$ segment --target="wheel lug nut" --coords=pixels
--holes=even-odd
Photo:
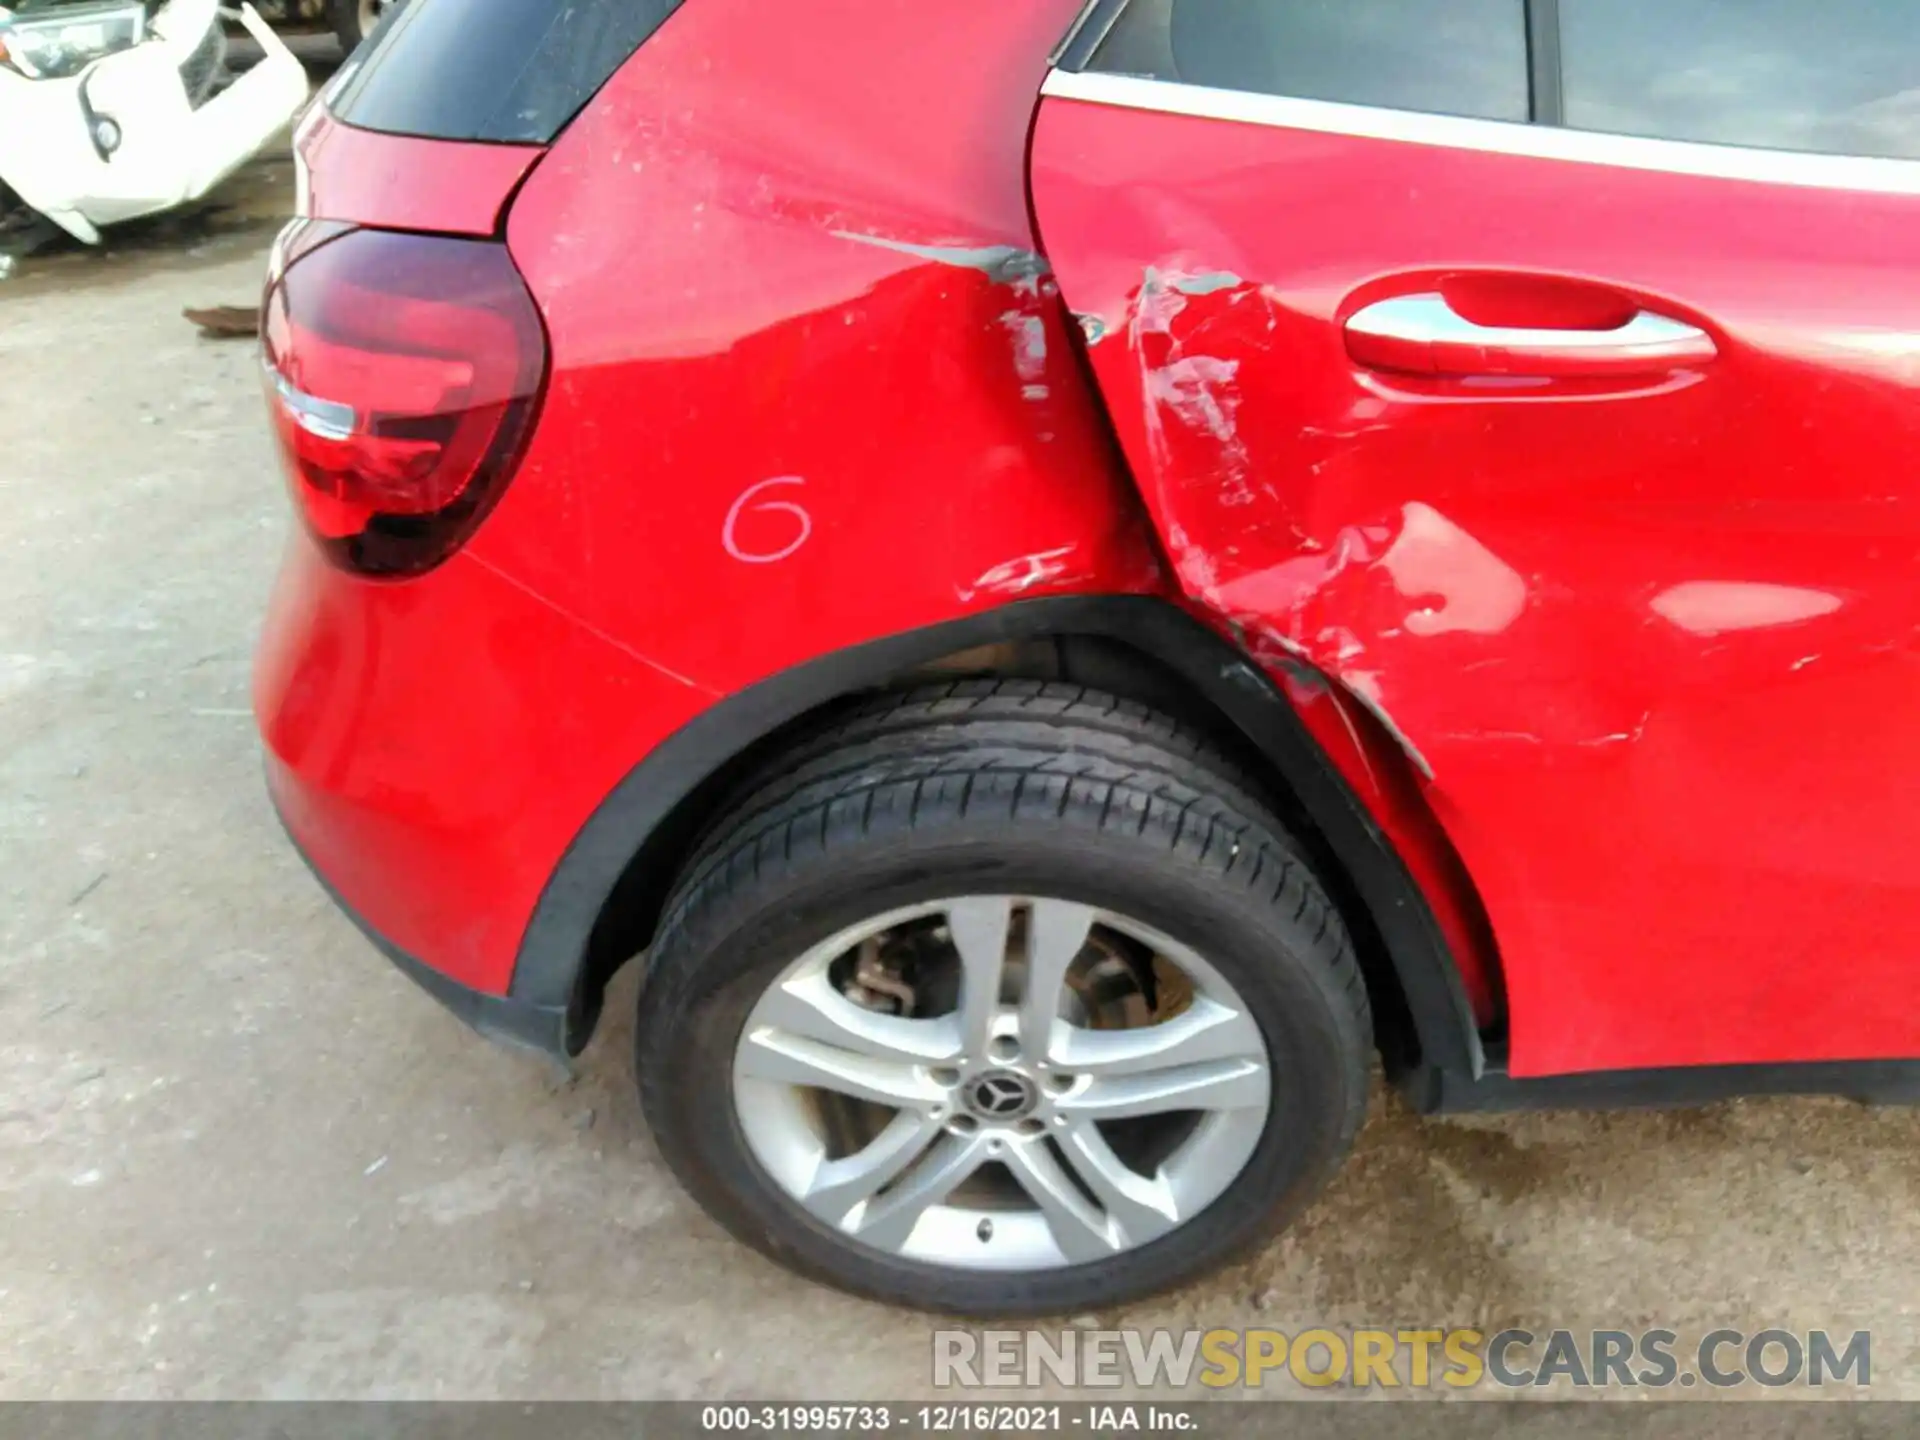
[[[1048,1077],[1046,1083],[1049,1090],[1055,1094],[1064,1094],[1072,1090],[1075,1084],[1075,1077],[1069,1074],[1055,1074]]]
[[[1018,1059],[1020,1054],[1019,1043],[1014,1036],[1003,1035],[994,1038],[988,1045],[988,1053],[991,1058],[1002,1063],[1010,1062]]]
[[[950,1088],[955,1086],[959,1083],[960,1073],[957,1069],[947,1067],[935,1068],[931,1073],[932,1080],[940,1086]]]

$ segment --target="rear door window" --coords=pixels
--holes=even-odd
[[[682,0],[414,0],[389,16],[331,88],[327,104],[337,118],[363,129],[447,140],[548,143],[655,30],[677,9]]]
[[[1565,123],[1575,128],[1673,139],[1876,157],[1920,158],[1920,7],[1908,0],[1560,0]]]
[[[1525,0],[1133,0],[1092,54],[1086,69],[1290,97],[1519,122],[1531,118]]]

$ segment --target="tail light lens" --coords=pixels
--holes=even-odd
[[[262,318],[268,398],[298,508],[309,529],[337,562],[362,573],[391,576],[417,575],[446,559],[471,535],[500,496],[530,433],[547,364],[546,337],[534,304],[503,243],[381,231],[315,227],[281,238],[270,277]]]

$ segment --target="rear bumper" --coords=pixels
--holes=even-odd
[[[372,926],[334,887],[288,829],[288,839],[326,894],[369,940],[400,971],[468,1026],[488,1038],[564,1061],[577,1051],[577,1045],[570,1047],[569,1036],[580,1028],[570,1025],[567,1010],[537,1006],[508,997],[487,994],[460,983],[401,949]]]
[[[0,71],[0,176],[31,206],[85,242],[98,240],[98,227],[160,212],[201,197],[244,164],[291,119],[309,94],[306,74],[299,61],[248,5],[241,8],[242,23],[263,49],[264,58],[219,94],[196,108],[182,72],[192,67],[210,28],[221,23],[213,0],[177,0],[162,14],[165,35],[101,60],[73,79],[31,81]],[[118,149],[105,156],[95,146],[90,117],[111,120],[122,135]]]
[[[336,901],[395,963],[477,1029],[555,1054],[585,1043],[592,998],[574,994],[585,942],[548,947],[536,967],[553,984],[533,992],[518,981],[528,923],[579,830],[636,762],[710,700],[562,614],[534,594],[463,552],[428,574],[406,582],[373,582],[336,569],[298,529],[291,536],[255,658],[254,705],[264,746],[267,787],[283,827]]]

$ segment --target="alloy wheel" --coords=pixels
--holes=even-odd
[[[855,1242],[908,1259],[967,1270],[1036,1270],[1094,1262],[1158,1239],[1191,1220],[1232,1185],[1259,1145],[1272,1103],[1267,1044],[1239,994],[1201,955],[1125,915],[1064,900],[987,894],[961,897],[879,915],[815,945],[786,968],[753,1006],[737,1044],[732,1067],[734,1108],[752,1156],[783,1192],[813,1218]]]

